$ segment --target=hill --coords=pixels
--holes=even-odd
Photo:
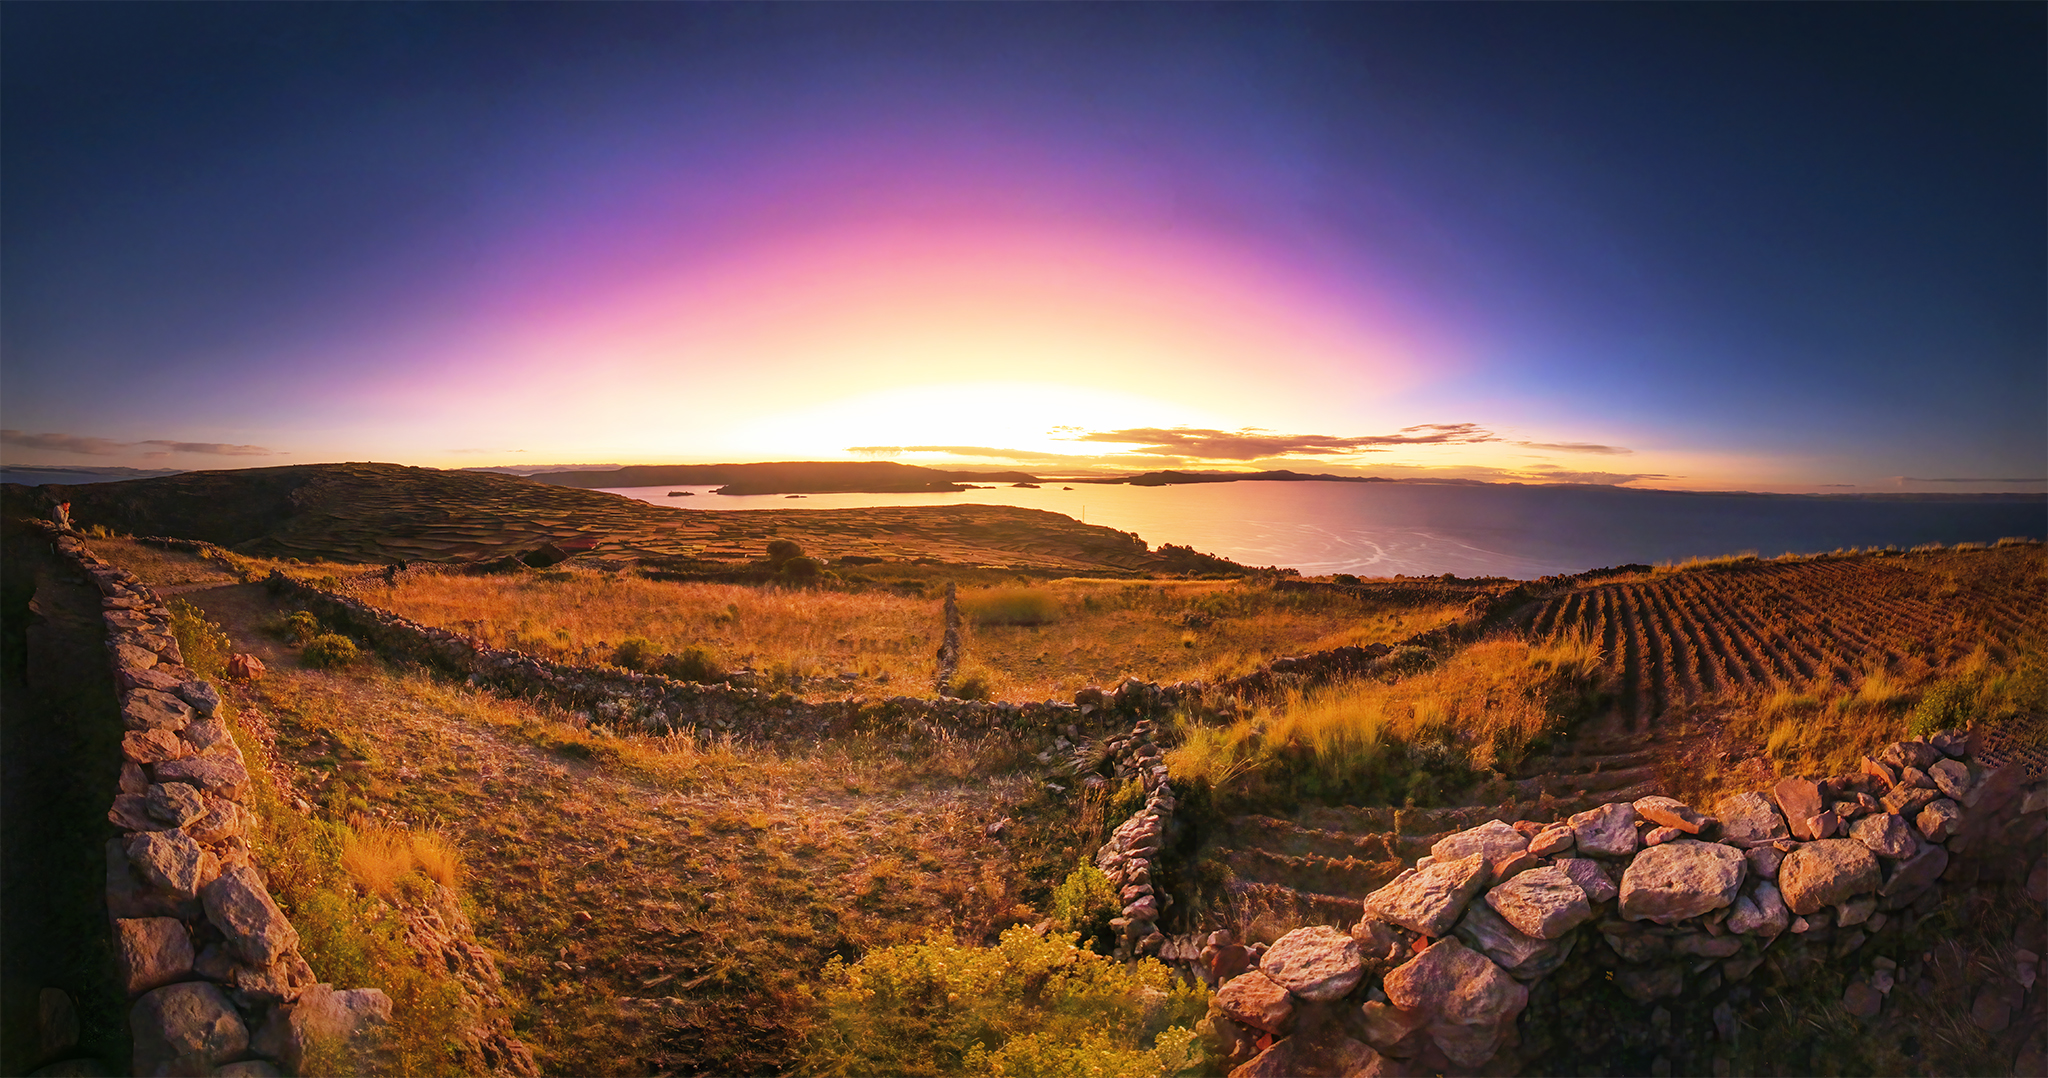
[[[199,472],[121,482],[47,487],[5,486],[6,514],[47,516],[58,502],[68,501],[80,527],[102,526],[126,533],[201,539],[245,554],[372,563],[403,561],[451,562],[519,554],[549,543],[596,543],[600,554],[622,557],[676,557],[736,561],[758,558],[770,538],[792,538],[814,555],[832,558],[855,556],[894,561],[928,558],[947,563],[1074,571],[1147,571],[1167,564],[1136,536],[1044,511],[981,505],[870,508],[854,510],[686,510],[655,506],[619,496],[491,473],[437,470],[376,463],[347,463]]]
[[[722,485],[717,493],[731,495],[810,493],[874,493],[957,492],[965,489],[958,482],[1032,482],[1036,478],[1024,472],[984,472],[939,470],[885,461],[844,461],[840,462],[780,462],[737,464],[628,466],[617,470],[542,472],[529,477],[538,482],[581,488],[613,488],[647,486]]]

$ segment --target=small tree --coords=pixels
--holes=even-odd
[[[766,549],[768,562],[771,567],[779,571],[788,563],[797,558],[803,557],[804,553],[800,545],[792,540],[784,539],[774,539],[769,542]]]

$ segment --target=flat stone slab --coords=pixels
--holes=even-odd
[[[1482,854],[1490,865],[1527,850],[1530,838],[1501,820],[1492,820],[1474,828],[1452,834],[1437,841],[1431,848],[1431,856],[1438,862],[1458,860],[1476,854]]]
[[[1328,926],[1310,926],[1289,932],[1273,944],[1261,958],[1260,969],[1266,976],[1298,997],[1309,1002],[1326,1002],[1344,997],[1357,985],[1363,974],[1362,950],[1347,932]]]
[[[1599,863],[1587,858],[1559,858],[1554,866],[1565,872],[1583,891],[1589,902],[1597,904],[1614,899],[1619,893],[1618,886]]]
[[[1641,817],[1632,803],[1617,802],[1575,814],[1569,818],[1578,852],[1588,855],[1611,857],[1626,857],[1635,853],[1638,847],[1636,826]]]
[[[1766,846],[1777,840],[1790,838],[1791,833],[1786,821],[1769,799],[1757,792],[1744,792],[1725,797],[1716,805],[1715,812],[1722,824],[1723,840],[1745,849]]]
[[[1476,853],[1462,859],[1434,864],[1420,870],[1408,870],[1364,900],[1364,913],[1432,938],[1442,937],[1455,925],[1464,908],[1485,884],[1489,870],[1484,853]]]
[[[1633,859],[1621,882],[1619,913],[1626,920],[1650,920],[1666,925],[1732,905],[1747,869],[1743,852],[1731,846],[1681,838],[1646,850]]]
[[[1525,871],[1485,893],[1485,902],[1519,931],[1534,938],[1546,940],[1558,939],[1592,917],[1592,910],[1586,894],[1566,871],[1555,867],[1542,867]]]
[[[1634,801],[1634,806],[1640,816],[1660,825],[1672,828],[1696,836],[1707,821],[1705,817],[1676,799],[1660,795],[1652,795]]]

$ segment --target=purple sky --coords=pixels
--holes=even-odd
[[[348,5],[10,4],[0,8],[0,226],[0,407],[6,463],[212,468],[356,458],[447,466],[548,461],[664,462],[874,455],[931,463],[1247,467],[1782,490],[2040,490],[2048,473],[2048,75],[2040,5]]]

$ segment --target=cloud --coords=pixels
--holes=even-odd
[[[1593,471],[1569,471],[1558,469],[1548,469],[1528,478],[1535,478],[1545,482],[1597,485],[1624,485],[1641,480],[1668,480],[1676,477],[1670,475],[1647,473],[1616,473]]]
[[[1892,478],[1897,482],[1964,484],[2033,484],[2048,483],[2048,478],[2041,477],[2025,478],[1923,478],[1901,476]]]
[[[1560,443],[1547,443],[1527,441],[1514,441],[1509,444],[1536,449],[1606,455],[1617,455],[1632,454],[1633,450],[1625,447],[1613,446],[1591,443],[1570,442]]]
[[[0,430],[0,443],[19,447],[88,455],[112,455],[149,446],[143,456],[154,459],[176,454],[197,454],[231,456],[257,456],[274,455],[275,451],[261,446],[218,443],[184,442],[156,439],[124,443],[105,438],[56,433],[29,434],[16,429]]]
[[[1445,424],[1425,424],[1402,428],[1394,434],[1353,436],[1303,435],[1279,434],[1254,427],[1228,431],[1203,428],[1140,428],[1086,432],[1071,440],[1101,443],[1133,444],[1142,446],[1134,452],[1151,456],[1178,456],[1208,460],[1244,461],[1276,456],[1336,456],[1375,451],[1389,446],[1471,444],[1500,441],[1494,433],[1470,422]]]
[[[872,457],[897,457],[907,453],[929,453],[960,457],[1005,460],[1020,463],[1056,465],[1067,467],[1104,467],[1135,464],[1150,467],[1183,462],[1181,457],[1136,457],[1130,454],[1085,455],[981,446],[954,445],[910,445],[906,446],[848,446],[846,452]]]

